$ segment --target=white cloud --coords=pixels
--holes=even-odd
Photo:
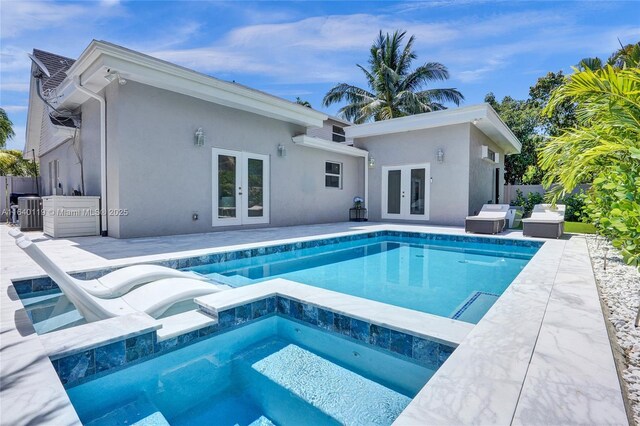
[[[28,92],[29,90],[29,83],[17,82],[4,82],[3,80],[1,87],[2,91],[21,92]]]
[[[5,105],[7,106],[2,106],[2,110],[3,109],[7,112],[23,112],[27,110],[29,108],[25,105]]]
[[[4,5],[1,21],[3,26],[0,32],[2,38],[14,38],[28,31],[32,31],[47,28],[60,26],[78,19],[86,11],[85,7],[75,4],[68,4],[43,1],[19,1]]]

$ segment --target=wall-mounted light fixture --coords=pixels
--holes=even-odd
[[[113,80],[117,79],[119,84],[123,85],[127,84],[127,80],[121,77],[121,76],[118,71],[111,70],[109,69],[107,74],[105,75],[105,79],[110,82],[115,81]]]
[[[194,144],[197,146],[204,146],[205,142],[205,134],[202,128],[198,128],[195,133],[194,136]]]
[[[373,157],[369,157],[369,159],[368,164],[369,168],[374,168],[375,166],[375,158]]]
[[[478,124],[481,119],[482,118],[476,118],[473,120],[473,124],[476,125]]]
[[[439,148],[437,151],[436,155],[437,161],[440,165],[441,164],[444,162],[444,158],[445,154],[442,148]]]
[[[286,157],[287,153],[287,149],[286,148],[283,144],[279,144],[277,148],[279,158],[280,157]]]

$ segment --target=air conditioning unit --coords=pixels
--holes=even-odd
[[[42,199],[39,197],[19,197],[18,202],[19,220],[20,230],[25,231],[42,230],[43,226],[42,209]]]
[[[484,145],[482,147],[482,153],[481,158],[490,162],[495,163],[499,163],[499,153],[497,153],[491,150],[488,146]]]

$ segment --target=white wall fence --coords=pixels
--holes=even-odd
[[[528,196],[528,194],[537,192],[543,195],[547,192],[542,185],[513,185],[507,184],[504,188],[504,195],[505,199],[503,203],[508,204],[517,198],[517,190],[522,191],[524,197]],[[572,193],[575,193],[588,190],[590,186],[589,184],[583,184],[576,187]]]
[[[6,210],[8,207],[9,195],[12,193],[37,193],[36,179],[29,177],[0,176],[0,210],[1,214],[0,218],[0,222],[6,222]],[[40,176],[38,179],[39,188],[42,189]]]

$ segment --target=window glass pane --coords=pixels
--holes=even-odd
[[[218,214],[219,218],[236,218],[236,166],[236,156],[218,155]]]
[[[401,194],[401,170],[392,170],[388,172],[388,189],[387,210],[389,214],[400,214]]]
[[[248,193],[248,217],[263,217],[264,199],[264,187],[263,164],[263,160],[253,159],[250,158],[247,165],[248,169],[248,186],[249,184]]]
[[[342,166],[338,163],[326,162],[326,166],[325,167],[326,173],[337,174],[339,175],[340,173],[340,166]]]
[[[340,180],[339,176],[326,175],[325,178],[325,183],[326,187],[329,187],[340,188]]]
[[[411,169],[411,185],[410,214],[420,215],[424,215],[425,207],[425,169],[421,168],[422,169]]]

